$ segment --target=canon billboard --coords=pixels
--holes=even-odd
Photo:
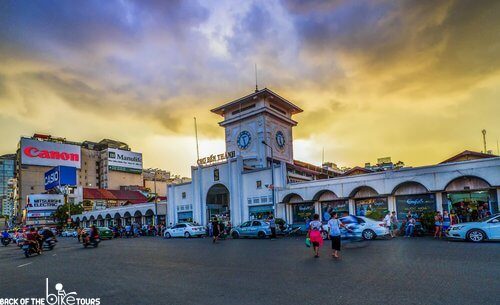
[[[81,147],[76,145],[57,143],[45,141],[41,141],[25,138],[21,138],[21,164],[26,165],[53,166],[60,166],[58,165],[80,168],[81,166]]]

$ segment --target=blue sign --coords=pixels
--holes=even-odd
[[[74,167],[61,166],[57,166],[45,173],[45,190],[49,190],[59,186],[66,186],[64,185],[72,186],[76,186],[76,168]]]

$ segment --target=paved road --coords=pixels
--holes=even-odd
[[[45,278],[49,277],[50,284],[63,283],[66,292],[76,291],[79,297],[100,297],[103,305],[112,304],[301,304],[498,304],[500,281],[500,243],[474,244],[470,243],[441,241],[426,238],[373,241],[366,247],[344,249],[342,261],[331,260],[327,247],[322,248],[322,256],[318,259],[313,258],[311,250],[305,247],[302,239],[260,240],[227,240],[213,246],[209,239],[184,239],[168,240],[152,238],[106,240],[96,249],[84,249],[73,239],[62,239],[54,251],[27,260],[15,246],[0,249],[0,297],[43,297],[45,293]]]

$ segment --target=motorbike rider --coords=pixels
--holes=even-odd
[[[92,242],[96,239],[99,235],[98,231],[95,225],[92,225],[89,231],[89,241]]]
[[[26,241],[31,245],[38,251],[36,252],[42,252],[41,242],[43,242],[43,239],[41,235],[39,234],[38,233],[34,227],[32,227],[29,232],[26,236]]]
[[[44,229],[41,234],[42,238],[43,238],[43,242],[47,241],[47,239],[51,238],[55,241],[57,241],[56,237],[53,232],[53,231],[48,228],[44,228]]]
[[[10,240],[10,235],[6,229],[5,228],[2,232],[1,238],[3,242],[4,239]]]

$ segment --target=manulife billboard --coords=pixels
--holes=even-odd
[[[142,159],[142,153],[140,153],[123,150],[111,148],[108,148],[107,151],[108,165],[108,169],[114,171],[119,171],[133,173],[142,173],[143,166]]]

